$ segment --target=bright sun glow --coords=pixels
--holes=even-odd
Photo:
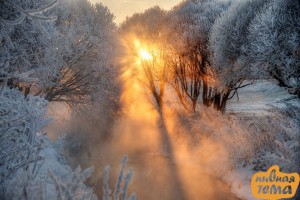
[[[152,60],[153,58],[151,54],[146,50],[144,49],[140,49],[139,52],[139,56],[144,60]]]

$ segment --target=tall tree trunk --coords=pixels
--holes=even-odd
[[[221,95],[218,91],[217,94],[216,92],[214,96],[213,105],[214,109],[219,110],[220,110],[221,99]]]
[[[154,88],[152,91],[152,94],[154,98],[157,105],[159,111],[161,111],[161,98],[160,100],[161,97],[160,96]]]
[[[203,103],[205,106],[209,106],[208,103],[209,105],[208,98],[208,86],[206,82],[207,81],[203,81],[203,89],[202,93],[203,91],[202,97]]]
[[[226,95],[223,95],[223,96],[220,107],[220,111],[223,113],[224,113],[226,109],[226,105],[230,94],[230,91],[229,91],[224,94]]]
[[[160,83],[159,99],[159,108],[162,113],[163,111],[163,105],[164,107],[163,103],[164,91],[165,87],[164,89],[165,85],[165,81],[163,80],[161,80]]]
[[[197,99],[193,99],[192,104],[192,110],[194,114],[196,111]]]

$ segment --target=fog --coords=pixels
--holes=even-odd
[[[225,126],[224,121],[212,120],[209,115],[193,116],[178,108],[174,100],[174,94],[167,90],[165,99],[166,103],[162,113],[157,109],[153,100],[141,81],[144,77],[141,69],[133,54],[123,57],[119,60],[121,69],[116,81],[121,85],[120,99],[123,115],[114,118],[100,111],[99,116],[94,123],[79,116],[68,113],[68,109],[62,109],[61,105],[53,105],[52,111],[60,124],[54,122],[48,129],[51,138],[58,138],[62,130],[66,130],[67,135],[66,150],[69,162],[75,167],[80,164],[84,168],[94,166],[96,170],[88,181],[88,185],[92,186],[99,197],[102,196],[104,169],[107,164],[111,165],[110,187],[114,188],[121,164],[122,157],[127,154],[129,158],[126,169],[133,169],[134,176],[130,184],[129,191],[137,194],[138,199],[215,199],[237,199],[231,192],[230,188],[221,178],[232,165],[227,147],[217,139],[208,136],[209,131],[224,132],[224,138],[231,130],[222,130]],[[188,123],[182,120],[186,117],[196,120]],[[97,109],[111,106],[102,102]],[[61,117],[65,118],[62,124],[66,127],[61,126]],[[199,124],[195,121],[199,120]]]

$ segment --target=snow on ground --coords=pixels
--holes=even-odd
[[[282,87],[279,87],[277,83],[274,81],[263,80],[265,81],[255,81],[252,85],[242,88],[238,90],[239,98],[238,102],[236,96],[229,100],[226,108],[228,113],[229,112],[248,114],[256,114],[260,115],[262,114],[266,114],[265,110],[267,110],[272,106],[279,108],[283,108],[287,106],[286,103],[290,103],[296,106],[300,107],[300,103],[298,97],[294,95],[289,94],[286,88]]]
[[[267,111],[273,108],[277,108],[282,109],[292,105],[300,108],[300,101],[298,97],[294,95],[289,94],[286,88],[280,87],[278,85],[275,81],[258,81],[251,85],[244,88],[239,89],[239,98],[238,102],[236,96],[228,102],[227,107],[227,113],[234,113],[240,116],[244,116],[263,117],[268,115],[272,118],[272,114]],[[231,185],[232,192],[236,194],[240,198],[250,200],[256,199],[252,196],[250,182],[252,176],[255,172],[253,164],[245,166],[237,166],[235,170],[229,172],[224,178],[225,181]],[[264,159],[270,159],[271,161],[274,152],[266,152]],[[284,142],[284,146],[286,150],[290,150],[294,153],[291,147]],[[273,132],[273,136],[276,138],[278,133]],[[299,133],[295,133],[295,139],[297,134],[299,139]]]

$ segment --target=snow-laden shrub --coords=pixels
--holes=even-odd
[[[113,195],[111,195],[111,191],[109,188],[109,179],[110,167],[108,164],[105,168],[105,172],[103,180],[103,200],[119,200],[121,195],[121,199],[126,200],[127,198],[127,192],[129,184],[130,181],[133,175],[132,169],[131,171],[130,169],[125,177],[124,176],[124,172],[128,157],[126,154],[123,158],[122,163],[122,165],[118,176]],[[134,193],[132,193],[128,200],[135,200],[136,198],[136,194]],[[124,180],[123,187],[122,186],[122,180]]]
[[[2,197],[3,199],[14,200],[26,199],[31,200],[35,200],[46,199],[44,198],[46,191],[46,182],[39,180],[35,180],[29,172],[24,171],[23,173],[17,176],[12,180],[7,183],[5,187],[6,187],[6,191],[5,193]]]
[[[23,94],[16,90],[4,87],[0,99],[0,188],[1,186],[0,194],[3,194],[5,186],[5,182],[15,177],[15,175],[21,171],[28,171],[33,177],[36,173],[38,168],[38,162],[43,159],[39,155],[40,147],[40,141],[43,137],[42,134],[37,134],[46,123],[47,122],[44,117],[47,107],[47,102],[40,98],[31,96],[25,99]],[[29,165],[33,166],[30,169]]]
[[[56,193],[56,199],[61,200],[75,200],[73,199],[80,200],[97,200],[97,198],[92,189],[87,187],[83,182],[88,178],[89,178],[94,170],[93,168],[88,168],[83,171],[82,172],[80,167],[77,167],[73,173],[70,179],[66,181],[61,181],[61,179],[53,174],[52,172],[49,172],[50,178],[54,181],[55,185]]]
[[[251,141],[253,145],[256,145],[255,157],[250,164],[254,165],[253,171],[257,171],[262,170],[266,171],[270,167],[274,165],[279,165],[282,170],[288,172],[300,172],[300,168],[299,164],[300,160],[300,143],[299,145],[300,137],[300,108],[289,104],[286,108],[279,109],[273,108],[268,112],[270,112],[268,116],[263,116],[255,118],[243,120],[245,127],[249,127],[248,130],[253,137],[252,141]]]
[[[13,179],[8,181],[6,185],[5,184],[6,191],[5,195],[2,195],[0,199],[17,200],[25,199],[30,200],[42,200],[40,199],[49,200],[98,200],[97,196],[93,193],[93,189],[85,185],[84,182],[90,176],[93,171],[93,168],[89,168],[82,171],[80,167],[77,167],[74,171],[67,165],[59,159],[59,152],[57,152],[57,144],[53,144],[47,139],[44,140],[40,154],[44,159],[43,165],[39,168],[38,172],[39,173],[32,177],[31,171],[22,171],[14,175]]]
[[[78,200],[96,200],[98,199],[94,193],[92,189],[88,188],[83,182],[92,175],[94,169],[93,167],[85,169],[83,172],[80,167],[77,167],[70,177],[66,180],[63,180],[55,175],[51,172],[49,172],[49,177],[53,180],[55,187],[55,199],[60,200],[66,200],[64,199],[71,200],[75,199]],[[125,167],[129,156],[124,156],[122,161],[122,165],[116,182],[115,187],[113,194],[109,187],[109,178],[110,166],[108,165],[106,166],[103,179],[103,195],[102,200],[117,200],[121,199],[126,200],[135,200],[136,198],[135,192],[134,194],[133,192],[129,198],[127,198],[129,184],[132,178],[133,174],[132,170],[129,170],[125,176]],[[97,188],[96,190],[101,189]]]
[[[222,115],[210,109],[201,108],[201,113],[190,115],[182,115],[180,120],[181,124],[178,129],[179,133],[185,133],[192,142],[196,141],[204,145],[211,141],[215,146],[222,147],[226,154],[226,158],[229,164],[233,167],[240,167],[251,166],[253,171],[266,170],[273,165],[279,165],[283,171],[290,172],[300,171],[299,166],[299,161],[300,121],[299,108],[288,104],[287,108],[271,108],[264,114],[256,116],[254,115],[238,115],[226,114]],[[215,153],[216,157],[220,157],[216,151]],[[199,151],[208,151],[204,148]]]
[[[300,139],[300,108],[292,105],[287,105],[286,107],[278,108],[271,108],[263,113],[256,114],[252,113],[224,114],[223,115],[210,109],[202,108],[200,113],[190,115],[180,112],[179,123],[176,123],[175,130],[178,136],[176,143],[176,149],[180,149],[187,143],[181,142],[187,140],[188,144],[188,150],[184,157],[181,162],[187,162],[186,156],[189,156],[188,162],[198,167],[204,172],[220,177],[230,185],[233,193],[243,199],[252,199],[251,187],[250,185],[252,175],[259,171],[265,171],[274,165],[278,165],[282,171],[287,173],[296,172],[300,173],[300,147],[299,143]]]

